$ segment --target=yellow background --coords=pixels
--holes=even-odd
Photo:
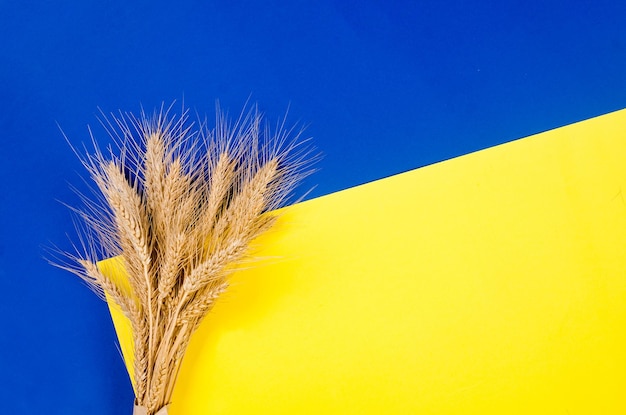
[[[621,111],[288,207],[271,233],[255,242],[256,262],[232,277],[232,287],[197,332],[188,350],[170,410],[170,415],[225,414],[626,414],[626,405],[626,125],[626,111]],[[127,361],[131,360],[128,327],[113,306],[112,313]]]

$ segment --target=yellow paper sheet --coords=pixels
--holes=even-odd
[[[288,207],[272,233],[256,241],[255,253],[263,259],[232,277],[232,287],[197,332],[188,349],[170,409],[170,415],[265,414],[482,414],[626,414],[626,358],[626,111],[621,111]],[[128,363],[132,357],[128,327],[114,306],[111,311]]]

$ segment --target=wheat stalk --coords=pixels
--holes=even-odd
[[[289,201],[295,186],[311,172],[310,164],[315,158],[299,133],[286,129],[284,121],[273,130],[263,126],[261,114],[255,109],[244,114],[233,124],[219,110],[215,128],[209,131],[204,121],[196,131],[191,130],[185,111],[180,117],[171,117],[163,107],[151,116],[126,114],[102,118],[102,124],[116,143],[106,156],[96,145],[95,153],[82,158],[98,190],[96,200],[83,197],[85,208],[74,210],[83,224],[78,229],[82,248],[78,254],[64,253],[69,262],[55,264],[78,275],[99,293],[106,293],[121,309],[130,322],[133,331],[134,357],[134,382],[137,413],[165,415],[172,395],[178,371],[191,336],[228,286],[228,277],[248,255],[251,241],[271,227],[275,220],[274,210]],[[99,260],[114,256],[121,257],[130,285],[130,291],[119,285],[95,265]]]

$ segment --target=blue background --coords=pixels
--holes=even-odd
[[[132,391],[117,349],[114,332],[105,306],[75,277],[45,264],[43,247],[53,243],[69,248],[65,234],[73,229],[69,213],[58,201],[77,203],[67,183],[80,184],[81,167],[60,132],[57,122],[74,144],[88,139],[86,124],[95,124],[96,109],[134,111],[178,100],[202,114],[213,114],[215,99],[235,114],[250,96],[270,118],[279,118],[290,105],[290,119],[308,124],[307,132],[326,156],[307,186],[318,184],[311,196],[321,195],[626,107],[626,2],[614,1],[354,1],[311,0],[250,2],[180,1],[4,1],[0,1],[0,311],[0,404],[4,414],[131,414]]]

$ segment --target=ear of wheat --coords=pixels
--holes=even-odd
[[[188,123],[185,113],[177,117],[168,116],[169,110],[162,109],[149,117],[142,111],[138,117],[126,113],[100,119],[115,144],[104,153],[96,147],[95,153],[81,157],[96,186],[95,199],[82,196],[84,208],[73,210],[78,214],[80,249],[75,253],[62,253],[67,260],[56,264],[80,276],[99,294],[106,294],[117,303],[130,322],[133,331],[135,407],[136,414],[166,414],[178,371],[191,336],[220,296],[228,287],[228,276],[249,252],[250,242],[271,227],[276,218],[272,211],[288,202],[296,185],[311,172],[310,163],[314,159],[305,140],[300,140],[300,132],[285,128],[284,120],[273,129],[263,122],[261,114],[255,109],[243,114],[233,124],[218,108],[215,128],[209,130],[205,121],[195,130]],[[121,257],[130,285],[130,290],[121,286],[98,268],[96,261],[113,256]]]

